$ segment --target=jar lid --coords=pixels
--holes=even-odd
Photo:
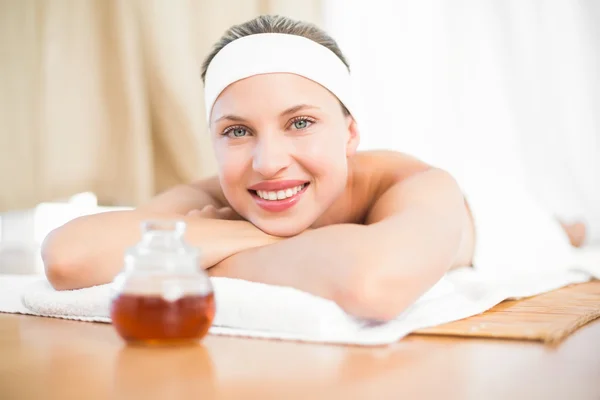
[[[142,272],[155,273],[159,272],[172,273],[194,273],[198,271],[200,254],[199,250],[186,244],[184,237],[186,226],[185,222],[180,220],[155,220],[151,221],[144,221],[141,225],[142,237],[140,242],[126,250],[124,262],[125,271],[132,272]]]

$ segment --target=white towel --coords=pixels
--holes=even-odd
[[[545,273],[542,278],[538,271],[506,274],[502,276],[470,268],[462,268],[449,273],[411,307],[393,321],[378,326],[352,318],[346,314],[334,303],[294,289],[267,285],[226,278],[212,278],[215,290],[217,311],[210,333],[250,337],[271,338],[328,343],[367,345],[381,345],[395,342],[411,332],[421,328],[429,327],[464,318],[484,312],[505,299],[525,297],[552,290],[572,283],[585,282],[593,277],[600,278],[600,251],[587,251],[574,254],[573,268]],[[31,314],[86,321],[109,322],[110,284],[85,289],[69,291],[55,291],[42,276],[0,276],[0,312]]]

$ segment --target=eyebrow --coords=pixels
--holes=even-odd
[[[295,113],[302,110],[311,109],[320,109],[319,107],[311,105],[305,104],[298,104],[300,105],[293,106],[287,109],[280,113],[280,117]],[[245,118],[235,115],[229,114],[231,115],[225,115],[218,118],[218,119],[213,122],[217,123],[223,120],[228,120],[238,122],[248,122]]]
[[[289,108],[284,111],[280,114],[280,116],[284,116],[295,113],[302,110],[311,109],[319,109],[319,107],[311,105],[305,104],[301,104]]]

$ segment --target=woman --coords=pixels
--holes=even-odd
[[[313,25],[276,16],[262,16],[228,30],[203,64],[207,118],[218,165],[218,176],[169,190],[134,210],[79,217],[49,234],[42,251],[48,278],[57,290],[78,288],[110,282],[122,266],[123,250],[139,241],[139,222],[150,219],[178,218],[187,222],[186,241],[203,249],[201,265],[210,274],[294,287],[334,301],[354,316],[384,320],[396,317],[453,267],[470,265],[474,248],[473,224],[463,196],[455,180],[447,173],[408,156],[393,152],[357,152],[360,131],[351,97],[349,66],[334,40]],[[390,134],[394,134],[391,116],[379,116],[390,119]]]

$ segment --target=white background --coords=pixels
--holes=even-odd
[[[409,153],[449,170],[459,178],[484,182],[493,190],[514,192],[527,191],[547,212],[566,220],[585,219],[596,240],[600,238],[600,2],[567,0],[451,0],[392,0],[388,1],[328,0],[326,8],[326,29],[335,37],[350,60],[357,94],[362,103],[362,149],[389,148]]]

